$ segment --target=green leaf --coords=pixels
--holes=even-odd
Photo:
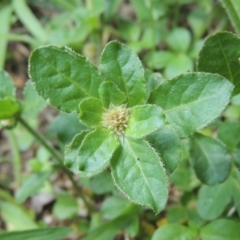
[[[0,98],[10,97],[14,98],[15,96],[15,91],[16,89],[13,83],[13,82],[9,76],[5,71],[0,71]]]
[[[191,140],[190,157],[190,161],[193,168],[198,178],[204,183],[208,185],[212,185],[220,183],[224,181],[228,176],[230,172],[231,166],[231,156],[228,151],[226,147],[220,142],[212,138],[198,134],[196,134]]]
[[[20,231],[4,232],[0,233],[0,239],[3,240],[47,240],[45,239],[58,240],[66,236],[73,231],[71,228],[63,227],[53,227],[55,228],[47,227],[49,228],[33,229],[35,230]]]
[[[240,34],[240,2],[237,0],[220,0],[221,3],[225,9],[231,21],[231,22],[235,29],[238,34]]]
[[[104,49],[101,58],[99,68],[100,73],[107,81],[111,81],[116,84],[119,89],[125,93],[127,101],[129,107],[139,104],[145,103],[146,97],[145,82],[144,75],[144,71],[141,63],[137,55],[130,49],[125,45],[115,41],[111,41],[113,42],[108,43]]]
[[[101,101],[95,98],[87,98],[82,101],[79,106],[80,110],[80,114],[79,117],[82,121],[84,123],[88,126],[91,127],[95,127],[100,126],[102,114],[103,112],[103,107]]]
[[[20,105],[18,101],[10,98],[3,98],[5,99],[0,99],[0,120],[3,119],[3,120],[6,119],[14,118],[19,112],[20,110]]]
[[[183,226],[176,224],[168,224],[166,225],[161,227],[155,231],[151,240],[184,240],[191,240],[196,238],[197,237],[197,233],[193,230],[185,226]]]
[[[65,163],[70,170],[77,174],[83,177],[90,177],[102,171],[107,167],[112,156],[114,152],[119,145],[119,143],[113,134],[112,135],[108,129],[99,128],[87,134],[82,143],[77,156],[74,160],[73,158],[66,161],[66,156],[65,159]]]
[[[29,197],[37,193],[44,183],[49,177],[50,176],[50,172],[42,172],[38,173],[35,173],[31,175],[24,181],[22,185],[17,191],[16,196],[16,200],[18,203],[22,203]]]
[[[149,145],[146,141],[142,140],[134,140],[125,138],[121,145],[114,154],[111,163],[112,176],[113,176],[115,183],[122,192],[132,201],[138,204],[150,207],[158,214],[165,206],[167,200],[168,192],[168,184],[166,174],[163,166],[159,157],[153,149]]]
[[[181,137],[187,137],[194,133],[195,131],[204,127],[219,116],[228,103],[230,98],[233,87],[231,83],[221,76],[208,73],[191,73],[189,74],[184,74],[162,84],[152,93],[149,101],[162,107],[165,111],[166,119],[177,131]]]
[[[230,122],[226,121],[222,123],[221,124],[218,131],[218,137],[222,142],[226,144],[226,145],[230,150],[234,150],[234,149],[240,141],[240,134],[239,136],[240,128],[240,123],[238,122]]]
[[[240,87],[239,80],[240,74],[239,67],[240,45],[240,39],[235,35],[231,33],[225,32],[221,32],[207,38],[205,41],[203,46],[199,54],[198,63],[198,71],[213,73],[217,73],[223,76],[229,80],[235,85],[234,94],[240,93]]]
[[[189,31],[187,29],[183,28],[173,28],[175,29],[171,32],[170,33],[167,38],[167,42],[170,48],[175,51],[178,52],[186,52],[188,49],[190,45],[191,40],[191,36]]]
[[[159,128],[163,123],[165,119],[162,109],[160,107],[153,105],[139,105],[141,106],[136,106],[130,109],[130,117],[127,123],[127,127],[125,131],[126,135],[127,135],[133,138],[141,138],[153,132]]]
[[[77,216],[78,214],[78,206],[77,199],[70,196],[59,196],[57,199],[56,203],[54,205],[53,209],[53,213],[56,217],[57,219],[62,220],[70,219]]]
[[[112,82],[108,81],[104,81],[100,86],[99,90],[100,98],[104,107],[109,107],[111,103],[116,106],[118,106],[122,104],[126,99],[124,92],[120,91],[118,87]]]
[[[5,223],[7,227],[7,230],[24,230],[38,228],[37,224],[33,221],[32,217],[31,217],[20,207],[16,205],[9,202],[1,201],[0,200],[0,204],[1,216]]]
[[[50,102],[54,106],[65,112],[77,112],[79,103],[86,97],[94,97],[99,98],[98,90],[101,83],[101,78],[98,74],[97,68],[84,57],[79,55],[66,47],[60,48],[53,46],[49,46],[36,49],[30,57],[29,68],[29,73],[37,91],[42,97]]]
[[[228,181],[225,181],[224,183],[216,185],[217,186],[210,186],[202,185],[200,189],[198,195],[198,201],[197,206],[198,212],[203,219],[206,220],[213,220],[219,217],[224,211],[231,200],[231,189]]]
[[[201,237],[202,240],[239,240],[240,232],[240,226],[239,222],[227,219],[218,219],[216,220],[211,222],[202,228],[200,233]]]
[[[24,95],[23,114],[31,118],[36,118],[41,110],[46,107],[46,102],[38,95],[36,91],[33,87],[31,83],[32,82],[27,82],[27,83],[25,86],[23,94]]]
[[[231,175],[230,180],[231,184],[232,196],[234,203],[235,206],[237,210],[239,216],[240,218],[240,172],[235,168],[234,168]]]
[[[165,167],[168,172],[168,173],[172,173],[175,170],[179,163],[181,159],[182,150],[181,147],[181,141],[180,137],[173,128],[169,125],[163,125],[161,128],[147,136],[146,140],[147,139],[152,147],[159,153],[162,158]]]

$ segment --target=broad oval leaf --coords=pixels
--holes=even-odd
[[[83,177],[90,177],[102,171],[107,167],[112,156],[114,152],[117,148],[119,146],[119,142],[117,141],[115,136],[108,130],[103,128],[98,128],[93,131],[87,134],[84,139],[78,151],[77,156],[74,160],[72,159],[65,160],[67,166],[70,170],[76,174],[78,174]],[[75,150],[71,153],[75,154]],[[80,140],[82,138],[79,136]],[[72,152],[70,151],[68,154]]]
[[[177,224],[167,224],[157,229],[154,233],[151,239],[152,240],[192,240],[196,238],[197,236],[197,232],[185,226],[184,226]]]
[[[215,219],[221,215],[224,211],[228,204],[230,203],[231,199],[231,187],[227,180],[223,183],[215,186],[209,186],[203,185],[200,189],[198,194],[198,198],[197,207],[199,215],[205,220],[211,220]]]
[[[168,173],[172,173],[175,170],[179,163],[181,159],[182,150],[181,147],[181,141],[180,137],[173,128],[169,125],[163,125],[161,128],[147,136],[146,140],[147,139],[152,147],[159,153],[162,158],[165,167],[168,172]]]
[[[200,231],[200,235],[202,240],[239,240],[240,232],[240,226],[239,222],[233,220],[227,219],[218,219],[216,220],[211,222],[203,227]]]
[[[140,139],[136,140],[125,138],[121,146],[117,150],[114,154],[111,161],[111,169],[113,178],[118,188],[132,201],[138,204],[147,206],[153,209],[158,214],[165,206],[167,200],[168,194],[168,182],[164,167],[163,166],[159,157],[153,149],[149,145],[146,141]]]
[[[44,99],[48,100],[54,106],[65,112],[77,112],[79,103],[86,97],[94,97],[99,98],[98,90],[101,83],[101,78],[98,74],[97,68],[86,58],[77,54],[67,47],[60,48],[55,46],[49,46],[36,49],[30,57],[29,64],[29,73],[37,91]]]
[[[198,134],[195,134],[191,140],[190,155],[190,162],[198,178],[204,183],[208,185],[212,185],[220,183],[224,181],[228,176],[230,172],[231,166],[231,156],[228,151],[226,147],[220,142],[212,138]]]
[[[103,111],[103,107],[101,101],[95,98],[87,98],[82,101],[79,106],[80,110],[80,114],[79,117],[83,123],[90,127],[95,127],[100,126],[101,119]]]
[[[11,97],[15,97],[15,91],[16,89],[13,83],[13,82],[9,76],[5,71],[0,71],[0,98]]]
[[[0,99],[0,120],[9,119],[13,118],[20,112],[21,108],[20,104],[17,100],[9,98]]]
[[[219,116],[228,103],[233,89],[233,85],[223,77],[219,75],[207,73],[190,73],[188,74],[184,74],[162,84],[151,94],[150,103],[156,104],[162,107],[165,111],[166,119],[177,131],[181,137],[187,137],[193,134],[195,131],[204,127]]]
[[[234,94],[240,93],[240,73],[239,68],[240,46],[240,39],[235,35],[231,33],[227,32],[221,32],[207,38],[205,41],[203,46],[199,54],[198,63],[198,71],[213,73],[217,73],[223,76],[229,80],[235,85]]]
[[[141,138],[153,132],[159,128],[163,123],[165,119],[163,112],[163,110],[159,107],[155,105],[151,105],[147,104],[149,105],[142,105],[136,106],[130,109],[130,117],[127,123],[126,134],[127,135],[133,138]]]
[[[110,105],[111,104],[118,106],[122,104],[126,99],[124,92],[123,92],[112,82],[108,81],[104,81],[100,86],[99,90],[100,98],[102,102],[103,106],[108,108]]]
[[[99,70],[104,79],[114,82],[118,88],[126,94],[126,100],[129,107],[139,104],[145,103],[146,99],[146,85],[144,77],[144,71],[141,62],[138,57],[136,53],[135,53],[129,48],[125,45],[115,41],[111,41],[113,42],[108,43],[104,49],[100,61]]]

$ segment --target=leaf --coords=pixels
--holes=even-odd
[[[231,83],[221,76],[207,73],[192,73],[188,74],[184,74],[162,84],[152,93],[149,102],[161,106],[165,111],[166,119],[177,131],[181,137],[187,137],[194,133],[195,131],[204,127],[219,116],[228,103],[230,98],[233,87]]]
[[[36,118],[41,110],[46,107],[46,102],[38,95],[36,91],[33,87],[31,83],[32,82],[27,82],[27,83],[25,86],[23,94],[24,95],[23,114],[31,118]]]
[[[158,129],[163,123],[165,118],[162,110],[160,107],[152,105],[140,105],[134,107],[130,109],[130,117],[127,123],[127,127],[125,131],[126,135],[127,135],[133,138],[141,138]]]
[[[129,199],[135,203],[142,205],[147,206],[151,208],[158,214],[165,206],[167,200],[168,190],[168,183],[165,171],[163,167],[159,157],[146,141],[142,140],[134,140],[125,138],[121,146],[117,150],[114,154],[111,161],[111,165],[112,175],[116,185]]]
[[[111,81],[116,84],[119,89],[125,93],[127,101],[129,107],[139,104],[145,103],[146,97],[145,85],[144,72],[142,65],[137,55],[130,49],[125,45],[115,41],[111,41],[113,42],[108,43],[104,49],[102,53],[101,59],[100,61],[99,70],[104,79]]]
[[[231,188],[233,201],[238,213],[238,214],[240,218],[240,172],[235,168],[234,168],[231,175],[230,180],[231,184]]]
[[[220,183],[224,181],[228,176],[230,172],[231,166],[231,156],[228,151],[226,147],[220,142],[212,138],[204,136],[199,134],[195,134],[191,140],[190,157],[190,161],[193,168],[198,178],[204,183],[208,185],[212,185]]]
[[[0,200],[0,204],[1,216],[5,223],[7,227],[7,230],[24,230],[38,228],[37,224],[36,224],[30,216],[20,207],[16,205],[9,202],[1,201]]]
[[[161,227],[155,231],[151,239],[152,240],[184,240],[191,240],[196,238],[197,237],[197,233],[193,230],[185,226],[183,226],[176,224],[168,224],[166,225]]]
[[[238,0],[222,0],[220,1],[222,5],[225,9],[231,21],[231,22],[235,29],[238,34],[240,34],[240,12],[239,14],[240,8],[240,4]]]
[[[1,71],[0,69],[0,98],[2,99],[6,97],[10,97],[14,98],[15,97],[15,93],[16,89],[13,83],[13,82],[9,76],[5,71]]]
[[[29,73],[37,91],[44,99],[49,100],[52,105],[66,112],[77,112],[79,103],[86,97],[94,97],[99,98],[98,90],[101,83],[101,78],[98,74],[97,68],[93,65],[84,57],[79,55],[66,47],[60,48],[53,46],[39,48],[32,52],[29,63]]]
[[[118,106],[122,104],[126,99],[124,92],[120,91],[118,87],[112,82],[108,81],[104,81],[100,86],[99,90],[100,98],[104,107],[109,107],[111,103],[116,106]]]
[[[74,160],[73,158],[66,161],[65,157],[65,163],[69,169],[75,173],[83,177],[90,177],[102,171],[107,167],[112,156],[114,152],[119,145],[119,143],[113,134],[112,135],[108,129],[99,128],[87,134],[82,143],[80,148],[79,148],[77,157]]]
[[[0,239],[3,240],[47,240],[45,239],[57,240],[66,236],[73,231],[71,228],[63,227],[49,227],[47,228],[43,228],[31,230],[21,231],[1,232],[0,235]]]
[[[217,186],[210,186],[202,185],[199,191],[198,196],[197,208],[200,215],[204,220],[213,220],[219,217],[224,211],[230,202],[231,200],[231,189],[228,181],[225,181],[224,183],[216,185]]]
[[[200,232],[201,238],[203,240],[230,240],[228,239],[235,240],[239,240],[240,232],[240,226],[239,222],[234,221],[229,219],[218,219],[216,220],[211,222],[202,228]]]
[[[18,203],[22,203],[29,197],[37,193],[44,183],[50,176],[50,172],[40,172],[38,173],[34,173],[29,176],[23,183],[21,187],[17,190],[16,195],[16,200]]]
[[[199,54],[198,61],[198,71],[213,73],[217,73],[223,76],[229,80],[235,85],[234,94],[240,93],[240,86],[239,82],[240,74],[239,68],[240,44],[240,39],[235,35],[231,33],[227,32],[221,32],[207,38],[205,41],[203,46]]]
[[[161,128],[147,136],[146,140],[147,139],[152,147],[159,153],[162,158],[165,167],[168,172],[168,173],[172,173],[175,170],[179,163],[181,159],[182,150],[181,147],[181,141],[180,137],[172,127],[168,125],[163,125]]]
[[[5,99],[0,99],[0,120],[3,119],[9,119],[13,118],[19,113],[20,109],[20,105],[18,101],[10,98],[3,98]]]
[[[80,110],[80,114],[79,117],[82,121],[84,123],[88,126],[91,127],[95,127],[100,126],[102,114],[103,112],[103,107],[101,101],[95,98],[87,98],[82,101],[79,106]]]

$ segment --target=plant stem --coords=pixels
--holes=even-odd
[[[14,172],[14,178],[16,185],[16,186],[20,186],[21,182],[21,176],[20,178],[21,172],[21,158],[20,154],[16,140],[16,136],[14,134],[12,130],[8,130],[10,131],[7,131],[9,141],[10,141],[12,153],[13,166]]]
[[[49,144],[47,140],[34,129],[22,118],[20,116],[18,119],[21,124],[41,143],[58,162],[60,165],[63,171],[67,174],[75,189],[78,194],[83,200],[90,213],[94,210],[93,209],[91,205],[88,201],[83,193],[81,188],[78,184],[73,177],[72,173],[65,167],[63,163],[63,159],[59,153]]]

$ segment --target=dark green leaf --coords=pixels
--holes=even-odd
[[[168,184],[166,174],[160,159],[154,150],[150,147],[146,141],[142,140],[134,140],[126,138],[116,152],[115,152],[111,161],[111,165],[112,175],[116,184],[120,190],[124,192],[130,200],[136,203],[147,206],[151,208],[157,213],[161,211],[164,207],[166,203],[167,199],[168,191]]]
[[[231,83],[221,76],[207,73],[192,73],[190,74],[184,74],[177,77],[170,81],[165,82],[158,87],[151,95],[150,100],[151,103],[161,106],[165,111],[166,119],[178,132],[182,137],[186,137],[194,133],[195,131],[204,127],[219,116],[228,103],[232,92],[233,86]]]
[[[221,32],[207,38],[199,54],[198,63],[198,71],[213,73],[217,73],[223,76],[229,80],[235,85],[234,94],[240,93],[240,80],[239,82],[240,74],[239,67],[240,45],[240,39],[235,35],[231,33],[225,32]]]
[[[141,63],[137,55],[130,49],[125,45],[114,41],[107,44],[103,51],[100,62],[99,69],[100,73],[107,81],[111,81],[116,84],[117,87],[126,94],[127,103],[129,107],[139,104],[145,103],[146,97],[145,82],[144,75],[144,71]]]
[[[54,106],[65,112],[71,112],[78,111],[78,105],[85,97],[94,97],[99,98],[98,90],[101,83],[101,79],[96,68],[90,61],[74,52],[70,49],[66,47],[60,48],[53,46],[49,46],[36,49],[31,55],[29,65],[29,73],[37,91],[44,99],[48,100]]]
[[[195,134],[191,142],[190,157],[190,161],[197,176],[202,182],[208,185],[212,185],[220,183],[224,181],[228,176],[230,172],[231,166],[231,156],[228,151],[226,147],[220,142],[212,138],[208,137],[199,134]]]

